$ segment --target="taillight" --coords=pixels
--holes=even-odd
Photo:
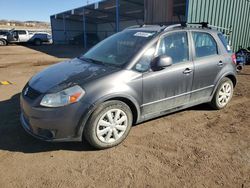
[[[237,64],[237,59],[236,54],[232,54],[232,60],[234,64]]]

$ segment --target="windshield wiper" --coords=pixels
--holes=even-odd
[[[104,62],[93,59],[84,57],[79,57],[79,59],[86,61],[90,63],[101,64],[101,65],[105,65],[105,63]]]
[[[91,63],[97,64],[110,66],[120,68],[122,67],[119,65],[114,64],[110,63],[106,63],[101,61],[90,58],[89,58],[82,56],[80,57],[78,57],[78,59]]]

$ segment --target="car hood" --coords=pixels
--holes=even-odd
[[[49,67],[41,72],[32,77],[29,82],[29,86],[38,91],[42,93],[52,92],[56,92],[76,84],[82,85],[87,82],[100,78],[106,75],[110,74],[119,70],[119,68],[110,66],[89,63],[85,61],[76,58],[71,60],[59,63]]]

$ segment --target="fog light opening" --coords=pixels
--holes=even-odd
[[[53,130],[43,129],[39,128],[38,130],[38,134],[41,136],[46,138],[47,139],[51,139],[55,138],[55,131]]]

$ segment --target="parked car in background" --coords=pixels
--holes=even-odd
[[[236,52],[237,62],[237,71],[240,72],[243,68],[245,65],[250,64],[250,51],[247,49],[243,49],[243,48],[241,49]]]
[[[8,44],[7,37],[7,36],[9,32],[8,30],[0,30],[0,46],[4,46]]]
[[[236,52],[237,63],[236,70],[237,68],[237,72],[243,71],[242,70],[246,63],[246,59],[245,52],[244,54],[242,50],[240,50]]]
[[[239,50],[236,52],[236,56],[238,54],[242,56],[244,56],[245,62],[245,64],[250,64],[250,49],[243,49],[243,48]]]
[[[50,43],[52,42],[52,38],[51,34],[44,32],[31,32],[27,30],[11,30],[8,34],[7,39],[8,43],[31,43],[35,45],[40,45],[44,43]]]
[[[46,141],[81,141],[85,139],[93,146],[99,149],[109,148],[120,144],[128,135],[132,125],[157,117],[203,103],[208,103],[216,110],[225,108],[231,100],[237,80],[236,75],[236,58],[227,47],[228,45],[222,38],[222,33],[208,28],[194,28],[179,24],[172,26],[138,26],[129,28],[110,37],[99,43],[83,55],[77,58],[54,65],[32,77],[21,92],[21,122],[24,129],[33,136]]]

